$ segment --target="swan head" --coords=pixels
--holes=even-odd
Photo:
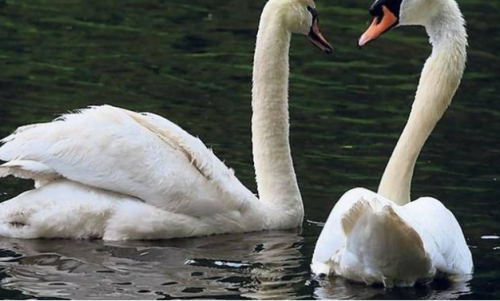
[[[277,19],[281,21],[283,27],[291,33],[305,35],[310,41],[314,45],[324,52],[328,54],[332,52],[333,48],[323,35],[319,27],[319,17],[314,0],[270,0],[266,6],[266,8],[269,12],[268,17]]]
[[[376,39],[381,35],[393,28],[398,26],[413,25],[417,25],[426,26],[431,22],[439,10],[439,7],[445,2],[450,0],[376,0],[369,10],[372,17],[372,21],[369,27],[361,37],[358,42],[358,46],[362,47],[368,43]]]

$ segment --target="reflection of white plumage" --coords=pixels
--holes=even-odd
[[[260,200],[244,187],[229,169],[199,140],[166,119],[153,114],[141,114],[109,106],[94,107],[66,115],[51,123],[25,126],[3,140],[4,144],[0,149],[0,159],[8,162],[0,167],[0,177],[11,175],[35,180],[37,189],[25,193],[0,205],[0,235],[23,238],[54,237],[74,238],[99,237],[110,240],[186,237],[226,233],[300,227],[303,217],[303,206],[295,175],[289,146],[288,99],[288,53],[292,32],[308,35],[316,45],[328,53],[332,49],[319,32],[313,0],[270,0],[263,11],[257,41],[254,64],[253,115],[252,124],[254,156]]]
[[[224,296],[228,299],[234,299],[240,296],[251,299],[292,299],[297,296],[297,288],[309,279],[308,272],[298,273],[303,263],[303,256],[300,250],[303,244],[303,238],[297,231],[270,231],[245,234],[235,234],[157,242],[140,241],[118,242],[104,242],[97,240],[70,242],[62,240],[36,240],[0,239],[0,249],[2,253],[0,267],[8,281],[2,281],[2,289],[20,291],[29,296],[51,298],[63,298],[81,300],[98,299],[105,300],[109,299],[130,300],[157,299],[162,293],[170,299],[219,298]],[[197,292],[186,288],[203,288]]]
[[[473,265],[471,254],[459,225],[452,213],[438,200],[431,198],[422,198],[410,203],[410,186],[416,160],[425,142],[451,102],[462,77],[466,60],[467,37],[462,16],[455,0],[426,1],[422,0],[380,0],[370,9],[375,18],[371,26],[360,40],[360,47],[374,39],[398,22],[402,25],[424,25],[430,35],[433,51],[424,68],[409,121],[388,164],[380,184],[378,194],[364,189],[354,189],[346,193],[335,206],[317,243],[312,264],[313,272],[318,275],[334,274],[365,283],[382,283],[387,286],[413,286],[416,281],[429,279],[444,274],[456,279],[472,273]]]

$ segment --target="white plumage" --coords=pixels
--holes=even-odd
[[[431,198],[421,198],[406,205],[400,206],[378,194],[362,188],[357,188],[346,193],[334,207],[317,243],[312,264],[312,270],[317,275],[338,275],[368,284],[381,283],[388,287],[397,286],[412,286],[418,281],[427,281],[437,276],[447,276],[454,280],[466,279],[472,271],[472,258],[461,229],[453,214],[438,200]]]
[[[209,150],[201,141],[166,119],[150,113],[138,113],[110,106],[93,107],[65,115],[50,123],[31,125],[20,128],[12,135],[2,140],[4,144],[0,149],[0,160],[7,161],[0,169],[0,177],[12,176],[35,180],[36,189],[0,204],[0,235],[21,238],[82,238],[95,237],[110,240],[174,238],[255,231],[270,229],[288,229],[300,226],[303,218],[303,206],[290,154],[288,112],[289,45],[292,33],[308,34],[313,28],[321,39],[317,45],[327,50],[332,49],[318,31],[315,20],[307,7],[314,6],[313,0],[270,0],[265,6],[260,22],[254,61],[253,112],[252,126],[254,155],[260,199],[240,183],[232,171]]]
[[[411,114],[382,178],[378,193],[359,188],[347,192],[334,207],[317,243],[311,267],[316,275],[337,275],[366,284],[381,283],[387,286],[412,286],[417,282],[444,276],[454,280],[468,279],[473,271],[472,257],[461,228],[454,216],[442,203],[433,198],[421,198],[410,203],[410,187],[416,161],[425,142],[449,105],[460,83],[464,70],[466,58],[467,37],[462,16],[455,0],[426,1],[422,0],[404,0],[401,5],[400,25],[425,25],[434,48],[432,54],[425,64]],[[374,19],[373,24],[360,40],[362,45],[386,30],[379,26],[392,25],[385,20]],[[383,17],[390,18],[391,11],[385,6]]]
[[[35,190],[26,192],[11,200],[0,205],[0,236],[4,236],[29,239],[38,238],[102,238],[106,240],[159,239],[199,236],[216,234],[222,231],[235,232],[244,232],[248,230],[249,225],[262,223],[261,219],[256,219],[259,215],[255,213],[244,215],[238,210],[228,210],[224,213],[208,216],[199,217],[185,214],[175,213],[147,204],[136,198],[108,191],[90,187],[66,180],[58,180]]]
[[[21,128],[12,135],[4,139],[5,144],[0,150],[0,159],[11,162],[4,165],[5,175],[10,173],[43,182],[56,178],[65,178],[78,183],[136,197],[158,207],[172,212],[200,216],[217,214],[232,209],[238,209],[240,202],[251,201],[252,194],[246,190],[229,169],[198,139],[190,135],[174,124],[165,119],[153,114],[141,114],[109,106],[100,106],[65,115],[53,122]],[[229,204],[224,204],[225,199],[230,199]],[[195,203],[200,206],[192,206],[189,202]]]
[[[267,226],[264,213],[265,207],[234,175],[200,140],[191,136],[167,120],[152,114],[140,114],[109,106],[100,106],[65,115],[54,122],[21,128],[12,135],[4,139],[5,144],[0,150],[0,158],[8,162],[0,167],[0,176],[12,175],[35,180],[39,188],[25,193],[0,205],[0,235],[22,238],[53,237],[75,238],[100,237],[110,240],[167,238],[206,235],[229,232],[242,232],[250,230],[260,230]]]

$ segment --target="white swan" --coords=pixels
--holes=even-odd
[[[410,186],[416,160],[425,142],[451,102],[461,80],[466,61],[467,36],[462,15],[455,0],[380,0],[375,2],[370,11],[374,18],[372,24],[359,40],[359,47],[363,46],[396,25],[422,25],[426,27],[434,51],[424,66],[410,117],[382,178],[378,194],[361,188],[351,190],[344,195],[335,206],[321,234],[316,246],[311,267],[316,275],[339,275],[352,280],[368,284],[382,283],[386,286],[412,286],[418,281],[425,281],[444,274],[456,278],[472,274],[473,266],[471,254],[459,225],[452,213],[438,200],[431,198],[422,198],[410,203]]]
[[[0,177],[13,176],[35,180],[37,189],[25,193],[0,205],[0,236],[23,238],[81,238],[96,237],[108,240],[147,239],[162,239],[299,227],[303,221],[304,210],[292,162],[289,144],[288,88],[289,66],[288,52],[292,33],[304,34],[319,48],[328,53],[333,50],[319,30],[317,12],[313,0],[270,0],[265,6],[261,18],[255,51],[252,107],[253,153],[260,199],[254,196],[214,154],[199,140],[164,118],[150,113],[137,113],[109,106],[94,107],[63,116],[52,123],[24,126],[3,140],[4,144],[0,149],[0,159],[8,162],[0,167]]]

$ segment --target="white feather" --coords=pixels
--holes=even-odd
[[[0,166],[0,178],[6,177],[11,175],[19,178],[26,179],[34,179],[36,187],[40,187],[57,179],[61,177],[55,170],[44,164],[39,162],[26,160],[13,160]]]
[[[418,281],[424,281],[443,274],[450,275],[456,279],[461,275],[470,275],[473,267],[472,258],[461,228],[451,212],[438,201],[431,198],[423,198],[402,206],[366,189],[358,188],[347,192],[339,201],[332,211],[317,243],[313,258],[312,269],[316,275],[328,275],[333,274],[369,284],[382,283],[388,286],[412,286]]]
[[[252,200],[252,196],[236,178],[232,172],[206,148],[204,144],[167,120],[151,114],[140,114],[109,106],[103,106],[82,110],[77,113],[65,115],[51,123],[42,124],[19,131],[8,137],[8,142],[0,148],[0,159],[7,161],[20,159],[44,166],[51,170],[51,175],[58,174],[62,177],[90,186],[117,192],[139,198],[160,208],[173,212],[199,216],[210,215],[241,207],[243,202]],[[10,169],[13,175],[20,175],[23,166],[18,166],[16,170]],[[29,169],[25,169],[25,176],[30,176]],[[198,204],[193,207],[190,203]]]
[[[243,215],[238,211],[227,212],[205,217],[194,217],[189,215],[169,212],[147,204],[136,198],[86,186],[66,180],[59,180],[50,183],[40,188],[26,192],[13,199],[0,204],[0,236],[4,236],[27,239],[42,238],[102,238],[106,240],[159,239],[200,236],[231,232],[236,233],[248,231],[250,226],[262,224],[258,214]]]
[[[354,189],[346,193],[334,207],[317,243],[311,267],[314,273],[326,275],[335,274],[366,284],[381,283],[388,287],[397,286],[412,286],[418,281],[425,281],[443,275],[455,280],[467,279],[473,273],[473,265],[471,253],[467,245],[461,228],[454,216],[441,202],[432,198],[422,198],[410,203],[410,187],[416,161],[425,142],[449,105],[461,80],[465,65],[466,57],[467,37],[462,16],[455,0],[431,1],[402,1],[401,25],[418,24],[426,26],[434,46],[433,53],[425,65],[409,120],[383,175],[378,194],[364,189]],[[406,16],[412,12],[418,15]]]
[[[8,161],[0,170],[0,177],[11,175],[35,180],[39,189],[30,191],[1,205],[2,212],[0,219],[1,235],[26,238],[51,237],[77,238],[100,237],[107,239],[149,239],[198,236],[224,233],[293,228],[301,225],[304,213],[289,146],[288,89],[290,32],[308,32],[311,17],[305,6],[309,4],[300,0],[288,1],[270,0],[263,11],[258,33],[254,66],[253,125],[254,158],[260,199],[242,185],[231,170],[221,161],[199,140],[165,118],[149,113],[138,113],[110,106],[93,107],[65,115],[49,123],[24,126],[3,140],[4,145],[0,149],[0,160]]]

